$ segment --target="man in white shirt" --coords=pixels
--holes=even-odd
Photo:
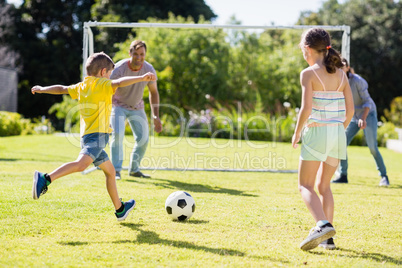
[[[157,87],[157,81],[148,81],[146,82],[140,82],[126,87],[118,88],[113,98],[113,105],[111,117],[111,123],[113,131],[110,144],[111,152],[111,160],[116,170],[116,179],[122,179],[120,174],[124,157],[123,148],[123,143],[125,131],[125,120],[127,119],[134,135],[136,143],[130,156],[129,172],[129,176],[150,178],[150,176],[142,173],[139,168],[141,161],[145,154],[147,148],[149,137],[149,130],[147,117],[144,110],[144,106],[143,95],[145,86],[148,86],[149,92],[149,97],[151,106],[154,125],[154,130],[158,133],[162,131],[162,124],[159,115],[159,95]],[[116,66],[111,75],[111,79],[115,79],[126,76],[138,76],[150,72],[156,74],[155,70],[152,65],[145,60],[147,50],[146,43],[140,40],[136,40],[131,43],[129,52],[130,58],[124,59],[116,63]]]

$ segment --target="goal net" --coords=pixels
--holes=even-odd
[[[83,66],[90,55],[95,52],[103,51],[111,56],[115,62],[128,57],[129,45],[134,40],[144,40],[147,44],[146,60],[154,66],[158,76],[158,89],[160,97],[160,114],[164,127],[162,133],[156,133],[151,129],[150,139],[146,153],[141,163],[141,169],[156,170],[178,170],[280,172],[296,172],[300,152],[292,148],[290,141],[293,133],[301,97],[299,78],[299,74],[307,65],[298,46],[302,32],[312,27],[321,27],[331,32],[334,48],[341,52],[342,56],[349,60],[350,26],[256,26],[197,24],[181,21],[179,23],[154,22],[141,23],[89,22],[84,23],[83,53]],[[135,143],[134,138],[126,134],[124,144],[124,154],[123,165],[127,167]],[[145,91],[144,95],[145,109],[150,116],[150,105]],[[86,75],[84,66],[82,76]],[[126,133],[131,134],[129,127]]]

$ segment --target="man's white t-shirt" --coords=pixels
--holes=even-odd
[[[140,82],[124,87],[119,87],[113,97],[113,105],[122,107],[129,110],[137,110],[144,109],[143,95],[145,86],[152,84],[157,82],[155,81],[143,81],[145,82]],[[156,74],[155,70],[151,64],[146,61],[145,60],[142,66],[138,71],[134,71],[130,68],[129,63],[129,59],[124,59],[118,62],[117,61],[115,68],[112,72],[110,79],[116,79],[127,76],[140,76],[149,72]]]

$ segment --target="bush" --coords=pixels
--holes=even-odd
[[[274,116],[263,112],[256,108],[248,108],[239,110],[239,108],[223,107],[219,104],[215,103],[216,107],[203,110],[199,112],[193,111],[188,111],[188,118],[177,118],[166,114],[162,116],[163,126],[163,132],[159,135],[168,136],[179,136],[182,131],[186,136],[193,137],[218,138],[231,139],[241,139],[265,141],[276,141],[287,142],[291,141],[294,130],[296,118],[296,111],[293,109],[288,109],[285,115],[278,114]]]
[[[40,133],[50,133],[54,131],[48,119],[41,117],[43,118],[34,119],[35,123],[32,123],[31,120],[22,117],[20,114],[11,112],[0,111],[0,136],[5,136],[24,135]]]
[[[79,132],[80,127],[79,126],[80,122],[80,118],[78,102],[77,101],[72,99],[69,95],[63,95],[63,101],[59,103],[56,103],[50,107],[49,112],[48,110],[49,114],[53,114],[54,113],[57,119],[65,121],[64,122],[64,131],[67,132]]]
[[[21,121],[22,117],[21,115],[17,113],[1,111],[0,114],[0,136],[7,136],[20,135],[22,132],[23,126],[23,122]]]
[[[364,134],[364,131],[360,129],[353,139],[352,140],[350,144],[350,145],[359,146],[365,146],[367,145],[366,142]]]
[[[163,123],[163,129],[161,133],[159,134],[155,133],[155,135],[168,136],[176,136],[176,137],[180,136],[182,127],[185,126],[185,121],[182,122],[181,119],[175,118],[173,117],[169,114],[163,114],[161,118],[161,120]],[[131,130],[130,128],[130,133],[132,133]]]
[[[389,139],[398,139],[398,134],[395,129],[395,125],[391,122],[384,122],[378,129],[377,134],[377,138],[378,146],[386,147],[386,141]]]
[[[390,122],[386,122],[385,117],[381,119],[385,122],[378,128],[377,133],[377,138],[378,146],[383,147],[387,146],[386,145],[386,141],[389,139],[397,139],[398,135],[395,129],[395,125],[394,124]],[[365,139],[364,132],[363,130],[359,130],[359,131],[353,139],[350,145],[361,146],[366,146],[367,144]]]
[[[39,118],[35,118],[33,123],[30,119],[23,118],[20,114],[11,112],[0,111],[0,137],[9,136],[21,135],[38,134],[46,134],[53,133],[54,129],[51,125],[49,119],[46,119],[44,116]]]
[[[390,110],[386,109],[384,111],[385,117],[396,126],[398,127],[402,127],[402,96],[400,96],[393,99],[390,105]]]

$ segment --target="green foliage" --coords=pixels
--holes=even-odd
[[[378,129],[377,134],[377,138],[378,146],[380,146],[385,147],[388,139],[398,139],[398,134],[395,129],[395,125],[391,122],[384,122]]]
[[[267,31],[260,33],[242,31],[215,29],[196,29],[140,28],[132,32],[136,39],[146,40],[148,49],[147,60],[156,68],[158,75],[158,86],[161,102],[183,108],[187,112],[191,110],[204,110],[210,99],[216,100],[225,106],[229,106],[240,101],[248,106],[253,106],[256,111],[272,114],[280,112],[282,103],[286,101],[295,106],[299,105],[300,99],[299,73],[306,65],[301,53],[297,46],[300,38],[301,31]],[[147,19],[147,23],[195,23],[191,18],[176,17],[171,14],[168,20]],[[127,52],[134,36],[122,43],[117,45],[118,51],[113,59],[117,61],[127,57]],[[198,23],[208,23],[201,19]],[[261,104],[258,108],[255,103]]]
[[[377,140],[378,146],[383,147],[387,146],[386,145],[386,141],[389,139],[398,139],[398,135],[395,129],[395,125],[391,122],[386,122],[385,118],[381,118],[384,123],[381,124],[377,131]],[[358,132],[351,142],[350,145],[359,146],[366,146],[367,144],[365,139],[364,132],[363,130],[359,130]]]
[[[341,4],[336,0],[329,0],[323,3],[323,7],[316,13],[312,12],[307,12],[302,14],[299,20],[299,24],[325,25],[349,25],[351,28],[350,59],[350,63],[354,70],[368,81],[370,94],[377,105],[380,114],[387,107],[393,98],[400,95],[400,90],[402,87],[402,77],[399,72],[402,68],[402,55],[401,51],[402,43],[401,35],[402,23],[401,15],[402,13],[402,1],[397,1],[389,0],[385,1],[379,0],[353,0],[345,1]]]
[[[0,111],[0,136],[7,136],[20,135],[22,131],[22,124],[21,119],[22,119],[21,115],[17,113]]]
[[[178,16],[187,17],[196,22],[203,20],[210,20],[216,17],[216,16],[210,8],[203,0],[173,0],[156,2],[158,1],[147,1],[125,0],[124,2],[114,1],[105,1],[97,0],[91,8],[91,13],[93,21],[110,22],[138,22],[142,20],[148,20],[151,18],[168,19],[171,14]],[[126,29],[120,29],[117,33],[110,30],[106,29],[97,35],[96,35],[99,51],[106,51],[113,54],[117,50],[114,48],[109,45],[120,42],[128,37],[130,30]]]
[[[63,95],[63,101],[59,103],[56,103],[50,107],[48,113],[51,114],[55,113],[56,117],[60,120],[64,120],[64,131],[67,132],[71,131],[76,132],[77,128],[79,133],[80,114],[79,113],[78,106],[79,108],[77,101],[72,99],[69,95]]]
[[[366,142],[364,134],[364,131],[360,129],[353,139],[352,140],[350,144],[350,145],[355,146],[365,146],[367,145]]]
[[[390,105],[390,109],[389,110],[387,109],[384,110],[385,117],[396,126],[398,127],[402,127],[402,96],[400,96],[393,99]]]
[[[73,0],[69,1],[53,0],[42,1],[36,0],[27,0],[16,10],[16,33],[14,37],[9,41],[13,43],[13,48],[18,51],[22,59],[23,67],[19,77],[18,96],[18,112],[27,117],[33,118],[42,115],[46,115],[49,108],[56,102],[61,101],[61,96],[49,95],[45,94],[38,96],[32,96],[30,90],[32,86],[37,85],[47,86],[54,84],[68,85],[76,83],[80,80],[80,66],[82,62],[82,30],[83,22],[92,19],[88,11],[95,0]]]
[[[221,98],[229,96],[229,89],[225,87],[225,81],[227,78],[227,65],[228,48],[224,41],[225,36],[222,31],[206,30],[187,30],[165,29],[160,28],[156,29],[139,29],[135,33],[137,39],[146,40],[148,48],[147,55],[147,60],[158,70],[158,86],[161,102],[171,104],[180,107],[186,107],[187,110],[192,109],[197,109],[204,106],[206,102],[204,96],[212,91],[216,92]],[[126,58],[132,38],[117,46],[119,51],[114,58],[116,61],[123,58]],[[191,19],[185,19],[182,17],[175,18],[172,14],[169,19],[164,21],[154,19],[150,19],[146,22],[191,23],[195,22]]]
[[[197,111],[189,111],[186,118],[183,113],[180,119],[165,114],[163,118],[164,128],[161,135],[172,136],[177,136],[184,133],[189,137],[196,137],[244,140],[271,141],[290,141],[294,130],[296,119],[296,113],[294,109],[289,109],[282,114],[271,115],[263,112],[257,107],[262,106],[257,103],[256,108],[252,107],[251,109],[242,106],[240,102],[235,106],[229,105],[225,106],[214,100],[208,109]]]
[[[23,135],[41,133],[52,133],[53,129],[48,119],[42,119],[35,118],[33,124],[30,119],[23,118],[21,114],[10,112],[0,111],[0,137],[8,136]]]
[[[167,2],[143,1],[137,1],[131,0],[118,3],[120,1],[71,0],[67,1],[61,0],[27,0],[19,7],[14,9],[7,5],[1,17],[8,18],[1,21],[0,25],[3,30],[0,34],[0,41],[8,47],[11,57],[2,57],[1,61],[8,65],[18,65],[21,69],[19,80],[18,112],[30,118],[45,115],[50,107],[56,102],[62,101],[60,96],[43,95],[39,97],[31,97],[30,88],[34,85],[44,85],[59,84],[68,85],[79,82],[81,76],[83,21],[106,21],[133,22],[150,17],[167,18],[169,12],[187,17],[191,16],[197,21],[202,16],[209,20],[216,16],[203,0],[171,0]],[[127,32],[114,36],[96,36],[97,40],[102,43],[100,49],[109,54],[113,54],[113,43],[127,39]]]
[[[21,65],[19,61],[19,57],[18,52],[14,49],[13,44],[15,41],[15,37],[17,34],[15,23],[16,15],[16,11],[14,5],[8,4],[4,0],[0,2],[0,15],[2,19],[0,21],[0,41],[1,49],[0,66],[11,69],[20,69]]]
[[[182,123],[185,123],[179,121],[181,120],[175,117],[174,119],[170,114],[166,113],[162,115],[161,120],[163,123],[163,131],[161,135],[166,136],[175,136],[177,137],[181,135],[181,132],[184,127]]]

